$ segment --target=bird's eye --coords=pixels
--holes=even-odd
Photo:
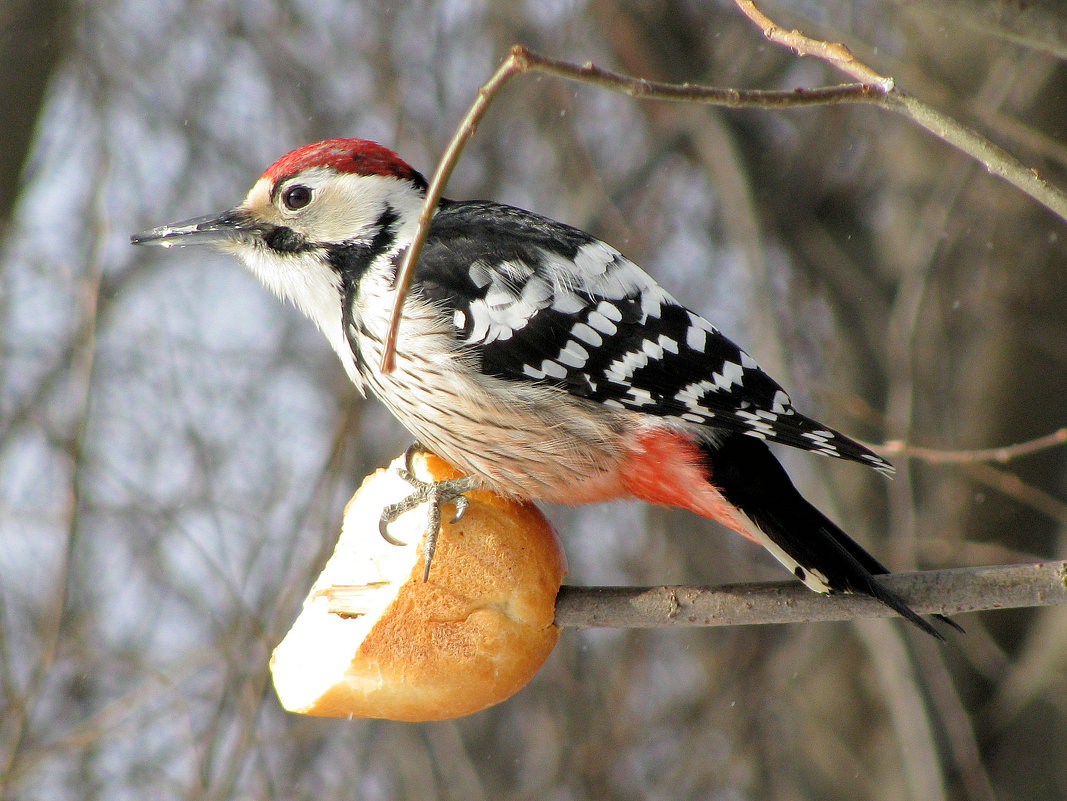
[[[312,191],[309,187],[302,185],[294,185],[285,191],[282,198],[283,203],[288,210],[298,210],[308,205],[312,198]]]

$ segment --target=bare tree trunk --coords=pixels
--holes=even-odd
[[[9,218],[19,193],[9,189],[18,186],[49,80],[64,51],[69,32],[69,5],[61,0],[10,0],[0,5],[0,105],[4,119],[3,138],[4,146],[0,148],[0,185],[6,189],[0,195],[0,232]]]

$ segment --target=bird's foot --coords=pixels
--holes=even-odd
[[[451,522],[458,522],[463,516],[470,502],[464,493],[477,488],[477,482],[471,477],[463,477],[439,481],[424,481],[416,477],[413,468],[413,456],[423,449],[416,443],[405,452],[405,468],[398,470],[399,476],[415,489],[412,493],[400,501],[384,508],[379,524],[380,535],[390,544],[401,546],[407,545],[388,533],[388,526],[400,516],[424,503],[429,503],[424,556],[424,570],[423,581],[427,580],[435,550],[442,519],[442,506],[453,503],[456,510]]]

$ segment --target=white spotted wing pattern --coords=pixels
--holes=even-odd
[[[839,458],[855,460],[889,474],[890,464],[855,441],[795,411],[787,393],[747,354],[702,317],[683,306],[645,272],[612,247],[579,230],[525,211],[486,202],[454,204],[445,201],[434,219],[416,277],[424,296],[448,309],[458,340],[475,353],[483,372],[510,380],[542,382],[611,408],[631,410],[662,418],[713,440],[723,434],[738,433]],[[487,220],[498,223],[487,231]]]

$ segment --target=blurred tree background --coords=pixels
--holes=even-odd
[[[486,0],[165,2],[8,0],[0,10],[0,90],[5,121],[0,156],[0,526],[0,797],[7,799],[963,799],[1067,798],[1067,610],[1058,608],[961,616],[968,633],[943,647],[892,621],[686,631],[568,632],[534,683],[507,703],[462,720],[429,724],[305,719],[281,711],[270,686],[266,663],[331,547],[344,502],[366,473],[403,450],[408,438],[378,405],[359,399],[321,337],[227,257],[130,248],[131,232],[233,205],[274,158],[305,142],[336,135],[379,139],[428,174],[466,107],[511,43],[656,79],[780,89],[840,81],[827,66],[772,45],[727,1],[532,0],[505,4]],[[932,448],[969,449],[1028,440],[1067,424],[1067,225],[907,121],[871,107],[729,111],[636,101],[544,77],[513,82],[481,126],[447,189],[452,197],[494,197],[586,228],[615,244],[754,354],[790,390],[799,408],[874,443],[897,439]],[[1067,186],[1067,14],[1055,3],[766,0],[761,7],[784,25],[848,44],[860,57],[936,107],[983,131],[1061,186]],[[1048,450],[1000,467],[901,460],[895,481],[803,454],[785,455],[798,485],[894,569],[1062,559],[1067,508],[1063,450]],[[573,584],[714,583],[782,578],[781,569],[758,549],[688,514],[625,503],[552,511],[568,549]]]

